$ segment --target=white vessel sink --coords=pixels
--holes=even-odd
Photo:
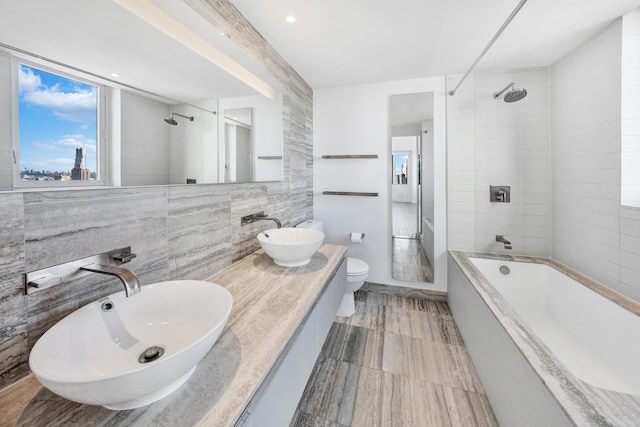
[[[226,289],[213,283],[201,281],[180,280],[155,283],[143,286],[141,292],[126,299],[124,291],[100,299],[73,312],[51,328],[37,341],[30,354],[29,365],[35,377],[49,390],[72,401],[119,410],[130,409],[146,405],[162,398],[174,391],[189,378],[198,363],[210,350],[222,332],[231,311],[232,297]]]
[[[271,229],[259,234],[257,238],[261,246],[264,250],[273,260],[276,264],[287,267],[301,266],[309,263],[310,259],[320,247],[324,240],[324,234],[319,231],[311,229],[285,227],[287,228]]]

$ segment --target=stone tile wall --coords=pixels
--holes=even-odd
[[[24,273],[130,245],[137,256],[128,266],[138,275],[142,284],[171,279],[204,279],[259,248],[254,236],[262,230],[273,227],[273,223],[264,220],[241,228],[240,217],[260,210],[277,217],[286,225],[294,225],[313,216],[312,90],[257,32],[228,1],[190,0],[204,8],[201,12],[214,21],[254,58],[283,83],[284,147],[283,151],[284,177],[282,182],[142,187],[0,193],[0,389],[28,375],[28,354],[35,341],[57,321],[79,307],[100,297],[120,290],[122,286],[117,279],[89,273],[70,283],[26,296],[23,291]]]

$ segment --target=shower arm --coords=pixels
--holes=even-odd
[[[506,28],[524,5],[528,0],[521,0],[493,37],[485,47],[464,75],[463,77],[453,90],[452,90],[447,93],[451,96],[455,95],[455,93],[462,84],[473,70],[479,62],[492,46]]]
[[[189,120],[192,121],[194,120],[194,118],[193,116],[189,116],[174,112],[174,113],[171,114],[171,117],[176,116],[178,116]]]
[[[500,98],[509,88],[515,88],[516,86],[515,82],[510,82],[505,88],[500,91],[493,94],[493,98],[496,99]]]

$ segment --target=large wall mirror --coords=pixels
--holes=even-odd
[[[391,133],[390,150],[392,162],[390,166],[392,179],[391,185],[392,277],[397,280],[432,283],[434,279],[433,269],[434,257],[434,152],[433,127],[433,93],[416,93],[412,94],[395,95],[391,97]]]
[[[205,18],[190,7],[186,1],[146,0],[137,3],[147,3],[183,24],[206,44],[205,52],[196,51],[122,7],[114,0],[94,0],[90,2],[63,1],[38,3],[36,14],[32,2],[6,2],[0,18],[0,110],[4,118],[0,127],[0,152],[5,153],[0,160],[0,189],[93,185],[121,186],[267,181],[282,180],[282,144],[283,140],[281,84]],[[230,150],[224,138],[232,111],[251,111],[251,124],[238,128],[238,135],[245,134],[244,159],[245,168],[232,175],[227,172]],[[206,56],[213,50],[220,50],[229,60],[229,66],[214,65]]]

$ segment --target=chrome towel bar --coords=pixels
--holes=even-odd
[[[376,192],[352,192],[332,191],[323,191],[322,195],[330,195],[351,196],[357,196],[374,197],[378,197],[378,193]]]
[[[322,158],[325,159],[371,159],[378,158],[378,154],[364,154],[362,155],[323,155]]]

